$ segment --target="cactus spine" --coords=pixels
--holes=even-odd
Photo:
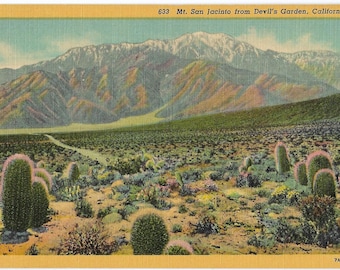
[[[28,156],[20,154],[15,154],[7,159],[3,167],[2,180],[3,192],[2,190],[3,212],[3,222],[6,229],[11,231],[22,232],[27,230],[29,226],[32,198],[32,188],[31,188],[33,176],[33,163]]]
[[[332,161],[330,156],[327,152],[320,150],[310,154],[307,158],[306,164],[308,180],[312,190],[313,191],[314,186],[314,182],[315,176],[318,171],[322,169],[328,169],[332,170]]]
[[[283,174],[289,171],[290,169],[290,165],[287,148],[283,142],[278,142],[275,148],[275,152],[274,152],[276,164],[276,168],[278,173],[281,174]]]
[[[294,175],[297,182],[302,185],[306,186],[308,185],[308,181],[306,169],[306,163],[304,162],[299,162],[295,164],[294,169]]]
[[[315,195],[320,197],[325,196],[336,197],[336,191],[335,176],[333,171],[329,169],[320,169],[315,175],[313,189]]]

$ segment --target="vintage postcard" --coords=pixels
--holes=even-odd
[[[142,5],[94,4],[36,4],[24,5],[2,4],[0,10],[0,243],[1,267],[94,268],[338,268],[340,264],[340,5],[268,4],[211,5],[207,4],[146,4]]]

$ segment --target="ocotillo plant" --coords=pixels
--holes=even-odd
[[[332,160],[330,156],[327,152],[320,150],[317,151],[312,153],[307,157],[306,165],[308,181],[312,190],[313,190],[314,184],[315,175],[319,170],[324,169],[331,169],[332,171]]]
[[[281,174],[283,174],[289,171],[290,169],[290,165],[287,148],[283,142],[278,142],[275,148],[275,152],[274,152],[276,164],[276,168],[278,173]]]
[[[2,180],[3,192],[2,190],[3,213],[3,221],[5,229],[18,232],[26,231],[28,229],[30,221],[31,206],[32,200],[32,187],[33,171],[34,165],[27,155],[16,154],[9,157],[5,162],[3,167]]]
[[[333,171],[329,169],[321,169],[315,174],[314,181],[313,190],[315,195],[320,197],[325,196],[336,197],[336,191],[335,176]]]
[[[306,169],[306,163],[304,162],[299,162],[295,164],[294,169],[294,176],[297,182],[302,185],[306,186],[308,185],[308,181]]]

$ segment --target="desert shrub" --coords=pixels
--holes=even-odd
[[[192,247],[188,242],[181,240],[173,240],[168,243],[165,250],[165,254],[168,255],[190,255],[194,253],[194,251]]]
[[[338,244],[340,241],[340,232],[339,227],[336,221],[335,207],[336,199],[332,197],[326,196],[321,197],[317,196],[309,196],[301,200],[300,208],[302,213],[303,218],[302,222],[303,226],[309,234],[303,232],[303,237],[307,238],[305,241],[309,243],[314,243],[322,247],[326,247],[331,244]]]
[[[271,203],[267,209],[266,210],[266,211],[276,213],[274,214],[279,214],[283,211],[284,207],[283,205],[275,203]]]
[[[189,186],[190,185],[184,184],[181,188],[179,192],[180,195],[184,197],[185,196],[191,196],[196,194],[196,191]]]
[[[102,219],[100,218],[104,218],[107,215],[113,213],[115,210],[114,206],[107,206],[107,207],[103,209],[99,209],[97,213],[97,218]]]
[[[184,248],[180,246],[174,245],[172,246],[170,246],[166,248],[165,253],[167,255],[190,255],[190,253]]]
[[[77,201],[82,199],[85,194],[85,191],[79,188],[81,187],[77,185],[78,186],[73,186],[65,187],[60,190],[56,193],[55,193],[57,200],[66,201],[73,201],[71,202]]]
[[[258,234],[260,235],[254,235],[249,238],[247,242],[248,244],[249,245],[262,248],[272,248],[276,243],[274,236],[272,235]]]
[[[194,168],[196,169],[190,169],[181,173],[181,177],[184,184],[197,181],[202,179],[202,176],[203,174],[201,169]]]
[[[302,185],[306,186],[308,185],[308,181],[306,167],[306,163],[304,162],[299,162],[295,164],[294,169],[294,176],[297,182]]]
[[[114,165],[114,169],[120,172],[122,175],[133,174],[140,172],[141,167],[143,163],[142,160],[141,156],[136,156],[129,159],[118,159],[118,160]]]
[[[336,196],[336,187],[335,176],[333,171],[329,169],[320,169],[315,175],[314,180],[313,191],[316,196],[330,196],[335,198]]]
[[[283,174],[287,172],[289,172],[290,168],[289,156],[288,155],[288,150],[284,143],[282,142],[278,142],[276,145],[274,154],[275,156],[276,167],[277,171],[279,174]]]
[[[162,254],[165,247],[169,240],[169,235],[163,219],[159,216],[155,214],[147,214],[137,218],[133,225],[131,233],[131,242],[133,249],[133,253],[136,255],[153,255]]]
[[[236,186],[239,187],[260,187],[262,184],[262,182],[258,176],[247,172],[243,173],[245,172],[239,174],[236,180]]]
[[[103,224],[107,224],[120,222],[122,220],[122,216],[118,213],[115,212],[111,213],[105,216],[102,220]]]
[[[128,194],[130,191],[130,186],[128,185],[123,185],[115,187],[116,191],[123,194]]]
[[[41,183],[37,182],[34,182],[32,186],[32,200],[31,211],[30,226],[34,228],[37,228],[43,225],[48,219],[48,214],[49,202],[47,192],[45,188]]]
[[[118,209],[117,213],[118,212],[121,215],[124,220],[128,220],[127,219],[130,215],[134,213],[139,209],[138,206],[136,206],[132,204],[128,204],[123,207],[124,208]]]
[[[204,234],[207,235],[211,234],[215,234],[219,233],[220,228],[218,224],[215,216],[210,214],[205,214],[207,215],[203,215],[196,224],[191,224],[195,227],[194,229],[194,233]]]
[[[172,232],[175,233],[182,232],[182,226],[179,224],[174,224],[172,227]]]
[[[172,206],[171,202],[168,202],[163,199],[159,199],[154,203],[153,204],[155,207],[156,208],[160,210],[169,210]]]
[[[310,186],[313,191],[313,189],[315,175],[319,170],[324,169],[332,169],[332,161],[330,156],[327,152],[320,150],[315,152],[314,152],[307,157],[306,165],[307,171],[307,175]]]
[[[208,179],[204,181],[204,189],[209,192],[214,192],[218,191],[218,187],[214,181],[210,179]]]
[[[287,201],[287,195],[290,190],[287,186],[283,185],[277,187],[272,193],[270,197],[268,202],[271,203],[277,203],[279,204],[288,202]]]
[[[322,197],[314,196],[309,196],[301,200],[300,208],[302,215],[305,220],[313,222],[318,230],[328,226],[328,224],[335,221],[335,205],[336,201],[335,198],[326,196]]]
[[[224,171],[220,170],[219,171],[215,171],[211,172],[209,176],[211,180],[215,181],[218,180],[222,180],[224,177]]]
[[[292,190],[288,192],[286,197],[287,201],[288,204],[291,205],[298,205],[300,201],[301,197],[301,195],[298,191]]]
[[[144,172],[142,173],[135,173],[131,175],[130,175],[124,179],[124,183],[127,185],[135,185],[141,187],[145,184],[145,182],[153,178],[154,176],[154,174],[150,172]]]
[[[77,216],[85,218],[89,218],[93,217],[94,213],[92,206],[89,202],[84,199],[83,199],[76,203],[76,209],[75,207],[76,214]]]
[[[111,241],[109,236],[105,230],[103,224],[99,222],[93,223],[91,222],[80,226],[77,224],[68,234],[67,238],[63,239],[62,240],[59,246],[56,250],[58,255],[109,255],[116,251],[118,248],[117,242]]]
[[[264,198],[269,198],[271,194],[272,193],[268,190],[264,189],[259,189],[257,193],[259,197]]]
[[[39,253],[40,253],[38,248],[36,244],[33,244],[26,250],[25,255],[39,255]]]
[[[180,214],[184,213],[187,213],[188,212],[188,208],[183,204],[181,204],[178,208],[178,213],[182,213]]]
[[[166,210],[170,209],[172,204],[167,202],[161,197],[165,197],[169,196],[170,189],[166,187],[156,185],[152,184],[153,185],[147,186],[143,189],[137,194],[137,200],[144,200],[142,201],[148,202],[155,206],[157,209]]]
[[[275,227],[274,228],[274,235],[277,242],[282,243],[295,243],[300,241],[300,238],[299,233],[297,228],[289,223],[285,218],[279,218]]]
[[[1,181],[3,189],[2,199],[3,205],[3,213],[2,211],[4,227],[8,230],[12,231],[23,232],[28,229],[30,222],[32,199],[32,188],[31,188],[33,177],[33,163],[26,155],[17,154],[9,157],[5,162],[3,166],[2,177]]]

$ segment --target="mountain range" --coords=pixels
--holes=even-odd
[[[70,49],[65,53],[53,59],[15,69],[0,69],[0,128],[52,127],[68,125],[72,123],[106,123],[130,116],[140,115],[159,110],[157,116],[170,119],[184,118],[197,115],[237,111],[315,99],[340,93],[340,54],[329,51],[304,51],[293,53],[282,53],[270,50],[262,50],[225,34],[213,34],[198,32],[184,35],[174,40],[149,40],[139,44],[127,43],[94,45]]]

